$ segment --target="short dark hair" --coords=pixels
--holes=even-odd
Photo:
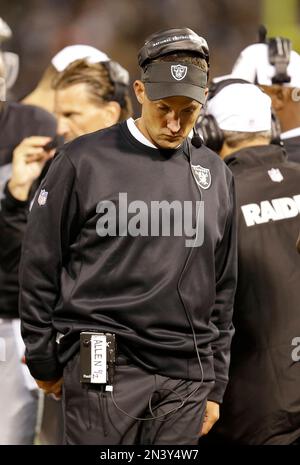
[[[196,52],[179,51],[177,52],[172,52],[168,54],[158,57],[152,60],[147,62],[143,69],[146,69],[150,63],[169,62],[177,62],[191,64],[199,68],[208,74],[209,68],[206,60],[202,57]]]
[[[271,139],[272,133],[271,135],[271,130],[254,132],[231,131],[227,131],[223,131],[224,136],[224,140],[230,148],[235,148],[239,146],[242,142],[251,142],[258,138],[262,138],[266,139],[266,143],[270,141]]]

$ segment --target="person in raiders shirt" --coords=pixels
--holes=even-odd
[[[299,359],[295,354],[295,344],[300,333],[299,302],[300,258],[294,245],[299,232],[300,202],[300,165],[287,159],[284,149],[278,145],[271,144],[271,99],[255,85],[248,83],[235,83],[219,81],[219,89],[208,102],[206,117],[213,118],[223,138],[218,152],[234,175],[238,210],[238,282],[234,305],[233,321],[235,329],[231,350],[231,361],[228,384],[220,412],[220,419],[206,439],[210,444],[225,443],[252,445],[288,445],[298,442],[300,435],[300,420]]]

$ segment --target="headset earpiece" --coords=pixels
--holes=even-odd
[[[114,88],[113,92],[106,96],[106,100],[110,101],[111,100],[117,101],[122,108],[126,104],[125,99],[126,92],[128,88],[129,84],[129,74],[127,70],[122,67],[119,63],[118,63],[111,60],[107,62],[102,62],[102,64],[106,69]]]
[[[218,153],[221,149],[223,145],[224,141],[224,135],[222,130],[218,125],[216,120],[213,115],[207,114],[205,112],[205,107],[204,112],[202,118],[200,118],[196,126],[203,138],[204,144],[209,148],[214,151]],[[216,82],[212,82],[210,86],[207,100],[210,100],[216,96],[221,90],[229,85],[234,84],[250,84],[250,82],[246,80],[238,78],[229,78]]]
[[[224,139],[223,131],[219,127],[216,120],[213,115],[208,114],[203,116],[203,118],[199,122],[197,126],[201,132],[205,145],[212,150],[216,152],[220,151],[223,145]]]

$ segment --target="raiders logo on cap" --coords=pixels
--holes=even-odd
[[[177,81],[184,79],[187,73],[187,66],[184,66],[179,64],[177,65],[172,65],[171,68],[171,73],[174,79],[179,80]]]

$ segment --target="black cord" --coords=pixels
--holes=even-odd
[[[113,389],[111,392],[111,398],[113,403],[116,408],[128,417],[135,420],[142,421],[149,421],[158,420],[165,417],[171,413],[174,413],[179,409],[185,404],[185,400],[186,399],[182,398],[181,403],[178,407],[175,407],[164,413],[160,415],[156,416],[146,417],[148,418],[142,417],[136,417],[131,415],[126,412],[120,407],[118,406],[116,402],[113,393]],[[149,403],[151,406],[151,397],[155,394],[153,393],[152,393],[149,399],[148,405]],[[159,407],[159,403],[156,407],[157,408]],[[177,393],[177,396],[182,397],[178,395]],[[172,392],[171,388],[170,391]]]
[[[200,384],[191,392],[185,396],[181,396],[172,389],[160,389],[159,391],[155,391],[150,395],[148,404],[151,417],[146,418],[142,417],[136,417],[129,414],[119,407],[116,402],[113,394],[113,390],[111,390],[111,398],[113,403],[117,409],[130,418],[139,421],[151,421],[156,420],[163,421],[167,420],[166,416],[176,412],[185,405],[188,400],[199,390],[203,383],[204,375],[201,360],[199,353],[195,331],[189,312],[180,293],[179,287],[192,255],[192,253],[195,247],[191,247],[188,256],[186,260],[177,285],[177,290],[188,320],[192,333],[193,341],[199,365],[201,374]],[[177,402],[180,402],[180,405],[158,416],[154,416],[154,411],[161,407],[163,405],[170,402],[165,400],[161,402],[152,409],[152,398],[155,392],[165,391],[173,392],[178,398]],[[192,160],[190,148],[188,140],[186,140],[187,148],[187,154],[190,167],[192,174],[200,195],[200,199],[202,202],[202,192],[195,177],[192,166]],[[200,210],[199,208],[196,221],[196,231],[195,244],[197,239]],[[164,418],[164,420],[160,419]]]
[[[193,340],[198,361],[201,375],[200,385],[197,390],[201,387],[204,377],[203,369],[199,352],[197,344],[196,335],[194,329],[193,323],[188,310],[182,297],[180,293],[180,286],[182,279],[192,255],[193,251],[195,247],[190,247],[190,251],[179,279],[177,287],[179,296],[185,310],[186,315],[190,325],[193,337]],[[186,139],[187,150],[187,154],[190,167],[193,177],[197,187],[200,194],[200,201],[202,201],[202,192],[200,187],[197,182],[192,166],[192,159],[189,142]],[[200,208],[197,215],[196,224],[196,235],[194,243],[196,243],[197,239],[200,210]]]

